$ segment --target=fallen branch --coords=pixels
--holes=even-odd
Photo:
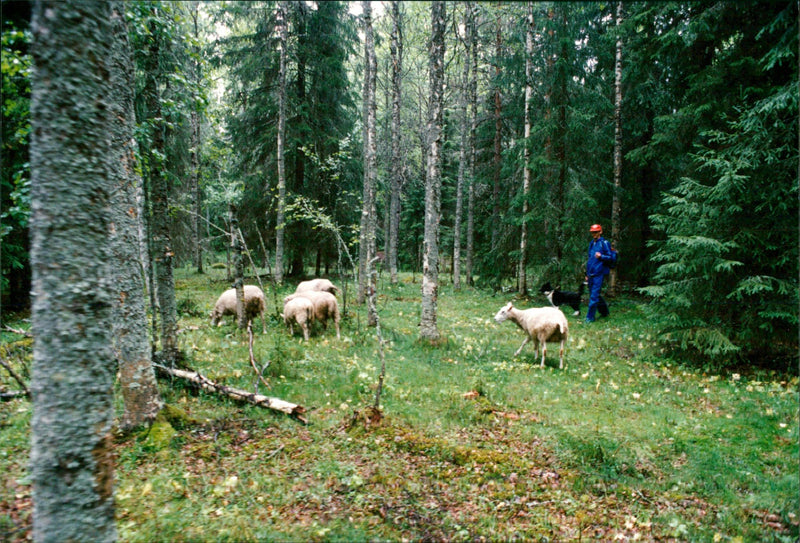
[[[243,401],[258,406],[280,411],[294,417],[306,425],[308,421],[303,415],[306,409],[301,406],[279,399],[248,392],[216,383],[196,371],[189,371],[171,368],[158,364],[153,365],[160,373],[186,380],[208,391],[216,392],[238,401]]]
[[[27,338],[31,338],[33,337],[32,333],[29,332],[21,329],[16,329],[6,325],[4,329],[13,333],[20,335]]]
[[[0,357],[0,363],[17,383],[22,387],[22,391],[18,392],[8,393],[4,393],[4,400],[6,395],[10,398],[17,397],[21,396],[30,397],[30,392],[24,382],[12,369],[10,365],[4,360]]]

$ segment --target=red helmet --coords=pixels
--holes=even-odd
[[[600,224],[593,224],[590,228],[590,232],[602,232],[602,228]]]

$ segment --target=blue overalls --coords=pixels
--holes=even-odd
[[[606,263],[612,260],[611,248],[609,242],[601,236],[596,240],[592,240],[589,245],[586,272],[590,297],[586,317],[586,322],[594,322],[596,312],[599,311],[601,316],[605,317],[609,315],[609,311],[607,303],[600,294],[603,283],[604,277],[609,274],[609,269]],[[602,255],[599,259],[594,256],[598,251]]]

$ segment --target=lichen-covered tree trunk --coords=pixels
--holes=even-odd
[[[524,112],[524,162],[523,185],[523,204],[521,225],[520,254],[518,277],[518,291],[523,296],[527,296],[527,262],[526,258],[527,246],[527,233],[529,205],[529,196],[531,180],[530,149],[531,119],[532,77],[532,65],[534,30],[533,5],[529,2],[527,6],[527,19],[525,69],[526,78]]]
[[[398,283],[398,233],[400,221],[400,194],[402,183],[402,174],[403,168],[401,152],[401,95],[403,48],[402,25],[400,14],[399,1],[393,0],[391,8],[393,25],[390,48],[392,63],[392,126],[391,139],[392,159],[390,209],[389,213],[390,233],[388,253],[387,257],[390,274],[390,281],[393,285]]]
[[[611,243],[614,248],[618,247],[620,235],[620,210],[622,163],[622,41],[620,34],[616,41],[615,70],[615,89],[614,118],[615,126],[613,168],[614,180],[614,190],[612,202],[612,218]],[[615,296],[618,292],[617,275],[617,269],[611,269],[609,286],[610,294]],[[618,31],[622,28],[622,2],[618,0],[616,12],[616,24]]]
[[[283,284],[284,259],[286,189],[285,158],[285,145],[286,131],[285,127],[286,109],[286,75],[288,32],[287,26],[288,22],[288,14],[286,2],[278,2],[277,22],[279,37],[280,58],[278,91],[279,98],[277,148],[278,194],[276,228],[276,247],[274,272],[274,279],[277,284]]]
[[[33,407],[30,469],[33,485],[33,537],[35,541],[112,541],[116,539],[113,496],[114,461],[112,451],[113,383],[117,365],[112,351],[112,293],[110,237],[111,172],[115,168],[109,132],[112,91],[110,75],[111,2],[87,1],[36,1],[32,20],[34,69],[32,79],[31,120],[31,248],[33,305],[32,328],[35,337],[32,382]]]
[[[428,127],[429,146],[425,200],[424,241],[420,338],[429,341],[437,341],[440,337],[437,322],[438,273],[439,257],[439,228],[441,209],[441,156],[443,124],[443,94],[446,14],[445,2],[435,0],[431,5],[431,37],[429,54],[430,76],[430,111]]]
[[[236,208],[234,204],[229,204],[229,215],[231,250],[233,261],[234,274],[233,279],[233,286],[236,292],[236,318],[238,328],[243,329],[247,328],[247,317],[245,309],[244,290],[244,272],[243,249],[241,241],[239,237],[239,223],[236,214]]]
[[[493,117],[495,125],[493,147],[493,173],[492,196],[491,243],[492,254],[497,256],[496,251],[498,247],[500,231],[500,180],[502,165],[502,100],[500,84],[500,76],[501,72],[500,61],[502,50],[502,36],[501,15],[498,13],[496,21],[495,56],[494,63],[495,70],[494,93],[494,108]]]
[[[173,250],[171,236],[169,230],[169,184],[165,161],[166,154],[165,141],[165,132],[167,126],[162,113],[159,79],[162,75],[159,60],[161,53],[161,30],[158,26],[158,6],[154,4],[151,8],[150,37],[146,67],[146,78],[144,92],[148,119],[151,126],[151,147],[147,151],[148,157],[151,213],[150,220],[150,230],[155,287],[160,324],[161,355],[167,363],[174,364],[178,357],[177,328],[177,310],[175,296],[173,268]]]
[[[121,4],[114,2],[112,15],[113,35],[110,61],[114,100],[109,103],[112,110],[111,139],[113,192],[111,202],[111,245],[114,261],[111,271],[113,279],[113,327],[114,351],[118,362],[122,394],[125,407],[121,425],[124,430],[152,422],[162,406],[152,362],[152,352],[148,334],[140,235],[141,214],[139,201],[142,190],[142,180],[135,168],[134,110],[133,99],[134,76],[125,18]]]

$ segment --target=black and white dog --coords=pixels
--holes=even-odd
[[[549,282],[547,282],[541,287],[540,292],[547,297],[547,298],[553,306],[558,307],[565,305],[569,305],[574,311],[573,316],[580,316],[580,310],[581,298],[586,286],[586,282],[581,283],[578,292],[563,291],[553,288]]]

